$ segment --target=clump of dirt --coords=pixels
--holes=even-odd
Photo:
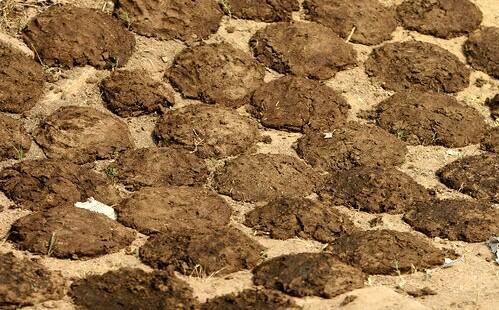
[[[443,251],[433,246],[429,241],[411,233],[388,230],[369,230],[367,231],[357,231],[350,235],[346,235],[337,239],[326,248],[326,251],[332,252],[335,257],[348,264],[362,269],[365,273],[372,274],[379,274],[394,275],[399,272],[404,273],[412,271],[413,269],[422,270],[443,264],[445,256]]]
[[[261,261],[260,253],[265,249],[263,247],[235,228],[225,226],[225,228],[205,230],[178,230],[153,236],[140,249],[140,257],[143,262],[157,269],[163,269],[174,270],[187,275],[200,277],[225,275],[245,269],[251,269]]]
[[[43,70],[41,65],[37,63],[31,58],[17,52],[14,52],[10,47],[0,43],[0,112],[21,113],[28,111],[34,106],[41,96],[44,88],[45,78]]]
[[[497,127],[490,128],[485,134],[481,141],[481,145],[482,149],[492,152],[499,153],[499,127],[495,126]]]
[[[356,51],[335,33],[331,29],[315,23],[297,22],[281,22],[272,24],[257,32],[250,40],[250,45],[253,50],[254,55],[260,62],[282,74],[291,74],[316,79],[324,80],[332,77],[338,72],[353,67],[356,63]]]
[[[417,41],[408,41],[404,42],[388,43],[373,50],[365,64],[365,70],[367,74],[381,84],[383,88],[396,91],[412,88],[417,90],[454,93],[462,90],[469,85],[469,80],[470,70],[454,55],[448,51],[436,45],[429,43]]]
[[[398,18],[406,29],[417,31],[421,33],[447,39],[456,37],[467,34],[478,28],[483,18],[482,13],[477,6],[468,0],[406,0],[397,7]]]
[[[490,237],[499,235],[499,224],[497,220],[499,217],[499,209],[493,207],[493,206],[469,200],[455,200],[447,199],[445,200],[433,200],[426,202],[418,203],[409,211],[404,216],[404,220],[415,229],[433,238],[436,237],[469,242],[482,242],[487,241]]]
[[[0,114],[0,160],[11,159],[15,159],[22,160],[31,147],[31,136],[27,132],[24,127],[21,121],[13,118],[4,114]]]
[[[66,106],[58,109],[44,120],[36,131],[34,136],[35,140],[40,146],[48,158],[57,159],[66,159],[80,164],[90,162],[99,159],[107,159],[115,157],[117,154],[133,147],[133,141],[128,128],[126,124],[118,118],[111,115],[89,107],[70,106]]]
[[[37,262],[26,259],[18,259],[10,252],[5,254],[0,254],[0,309],[19,309],[20,307],[31,306],[49,300],[58,300],[64,298],[65,282],[60,273],[47,270],[44,266]]]
[[[496,78],[499,78],[499,27],[483,27],[482,29],[478,30],[470,35],[468,40],[464,43],[464,52],[468,61],[472,67],[478,70],[483,71]]]
[[[373,213],[380,213],[384,212],[393,214],[404,213],[415,202],[428,200],[430,197],[428,190],[404,173],[392,167],[387,168],[377,167],[360,167],[349,170],[332,174],[324,183],[323,187],[319,190],[319,194],[322,199],[329,202],[333,205],[342,205],[350,208]]]
[[[183,230],[195,228],[200,229],[211,227],[220,227],[228,225],[232,211],[223,198],[210,190],[201,187],[171,186],[169,187],[154,187],[144,188],[136,192],[129,198],[125,200],[116,207],[118,214],[118,221],[125,225],[138,230],[142,233],[147,234],[175,230]]]
[[[104,102],[106,103],[106,107],[114,113],[122,117],[132,117],[157,112],[161,112],[174,104],[174,94],[167,88],[165,84],[153,79],[143,70],[121,70],[113,72],[108,78],[103,80],[100,86]]]
[[[488,98],[485,103],[488,107],[489,106],[491,114],[491,117],[495,120],[499,119],[499,94],[497,94],[492,98]]]
[[[404,142],[398,139],[383,129],[372,125],[365,125],[354,122],[350,122],[343,127],[320,132],[309,132],[298,140],[296,148],[298,155],[314,167],[319,167],[327,171],[348,170],[360,166],[395,166],[404,162],[407,148]]]
[[[197,302],[193,296],[192,290],[186,283],[170,273],[158,271],[148,272],[139,269],[123,268],[115,271],[110,271],[101,275],[91,275],[86,278],[78,280],[72,283],[70,294],[75,304],[82,308],[99,310],[120,309],[195,309]]]
[[[36,254],[48,255],[58,258],[83,259],[99,256],[116,252],[128,246],[135,238],[135,233],[112,220],[102,214],[75,207],[57,207],[36,212],[19,219],[13,224],[8,239],[13,242],[22,250],[26,250]]]
[[[286,310],[293,309],[301,309],[289,298],[278,291],[265,289],[247,289],[242,291],[237,294],[229,294],[220,296],[210,299],[205,303],[200,306],[201,310],[212,310],[231,309],[235,310],[238,309],[242,310],[258,309]]]
[[[177,110],[168,111],[158,122],[154,131],[156,137],[160,146],[170,145],[185,148],[203,158],[207,158],[211,157],[220,158],[237,155],[243,153],[251,148],[257,141],[259,137],[258,127],[256,122],[248,117],[240,115],[236,110],[216,105],[216,106],[200,104],[198,105],[190,105]]]
[[[185,49],[176,56],[172,65],[164,75],[171,83],[184,97],[196,99],[212,104],[216,103],[230,107],[237,108],[249,102],[250,94],[263,83],[265,68],[254,59],[241,50],[234,47],[228,43],[216,43],[212,44],[202,44],[198,46]]]
[[[167,1],[147,0],[115,0],[116,5],[115,12],[127,27],[142,35],[167,40],[177,39],[190,42],[207,39],[210,35],[218,30],[223,14],[216,1],[208,0],[200,0],[196,1],[186,0],[171,0]]]
[[[254,202],[263,201],[269,201],[283,196],[294,197],[304,197],[310,194],[314,191],[319,179],[316,171],[297,158],[288,155],[276,154],[256,154],[252,155],[243,155],[236,158],[225,163],[225,165],[217,170],[214,177],[215,187],[221,194],[227,195],[238,201]]]
[[[23,38],[26,43],[35,53],[44,65],[68,67],[91,65],[100,69],[120,67],[126,64],[135,47],[135,38],[120,22],[109,15],[95,9],[83,8],[66,5],[64,6],[52,6],[33,18],[23,31]]]
[[[206,182],[209,172],[205,162],[195,154],[183,149],[169,147],[165,148],[150,147],[126,151],[119,155],[116,161],[106,169],[107,173],[118,180],[129,188],[136,189],[146,186],[177,185],[201,185]]]
[[[65,160],[51,160],[44,159],[40,160],[25,160],[7,168],[3,169],[0,173],[0,188],[8,198],[15,202],[18,207],[35,211],[47,209],[60,206],[72,206],[77,202],[82,202],[92,197],[99,201],[108,205],[112,205],[122,201],[119,192],[112,184],[109,179],[98,173],[85,167],[77,165]]]
[[[230,16],[243,19],[249,19],[266,22],[271,22],[288,21],[292,19],[292,11],[299,11],[300,7],[299,1],[295,0],[228,0],[230,1],[225,1],[226,5],[222,5],[222,9]],[[224,3],[223,1],[219,1],[219,3]]]
[[[487,127],[484,119],[477,110],[459,102],[452,96],[430,92],[424,92],[412,90],[406,90],[397,93],[376,106],[372,116],[376,121],[377,125],[395,135],[400,139],[412,145],[440,145],[451,148],[463,147],[472,144],[477,144],[486,131]]]
[[[131,309],[195,309],[197,302],[192,294],[192,290],[187,283],[177,278],[174,274],[161,271],[146,272],[140,269],[122,268],[114,271],[109,271],[101,275],[91,275],[84,279],[77,280],[71,284],[71,290],[69,294],[72,298],[76,305],[85,309],[105,310],[112,309],[122,309],[126,308]]]
[[[305,10],[307,14],[307,18],[330,28],[344,39],[350,38],[352,42],[370,45],[380,44],[382,42],[391,39],[391,35],[397,26],[397,22],[395,13],[393,9],[386,7],[376,0],[358,0],[354,1],[346,0],[306,0],[303,4]]]
[[[490,201],[494,203],[499,203],[499,184],[498,180],[499,172],[499,154],[491,153],[480,155],[465,157],[455,161],[445,166],[437,171],[437,175],[442,183],[448,187],[481,200]]]
[[[298,297],[311,296],[319,296],[325,298],[331,298],[341,294],[364,286],[364,274],[358,269],[347,265],[337,260],[330,253],[298,253],[300,254],[285,255],[271,259],[257,266],[253,271],[254,275],[253,280],[256,285],[262,285],[267,288],[280,290],[290,295]]]
[[[309,129],[316,130],[328,128],[336,128],[343,124],[346,120],[350,106],[344,98],[331,88],[318,81],[306,79],[301,77],[285,76],[265,84],[254,92],[251,102],[252,106],[248,108],[249,112],[265,126],[281,130],[297,131],[302,132]]]
[[[305,198],[279,198],[268,203],[262,206],[258,206],[247,214],[244,224],[266,234],[275,239],[288,239],[296,237],[304,239],[312,239],[325,243],[330,242],[341,235],[353,232],[356,228],[353,223],[348,217],[335,209],[312,200]]]

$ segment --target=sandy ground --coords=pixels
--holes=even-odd
[[[366,288],[350,292],[329,300],[313,297],[294,300],[306,309],[336,309],[347,295],[356,295],[357,299],[341,309],[497,309],[499,302],[499,266],[491,261],[491,254],[486,244],[472,244],[461,242],[452,242],[436,238],[432,241],[436,246],[453,249],[462,256],[452,267],[418,271],[411,274],[400,276],[371,276],[366,284]],[[61,106],[70,105],[90,106],[104,110],[97,84],[110,73],[89,67],[69,70],[54,70],[56,81],[47,85],[43,98],[27,115],[25,125],[29,131],[33,130],[41,119]],[[439,197],[463,197],[460,193],[448,189],[435,178],[435,170],[461,157],[480,153],[478,145],[463,148],[451,149],[440,147],[410,147],[406,162],[401,168],[423,186],[435,189]],[[99,274],[122,267],[136,267],[150,270],[137,259],[137,249],[147,238],[140,235],[131,247],[121,252],[85,261],[74,261],[40,257],[39,261],[50,269],[60,271],[69,281],[92,274]],[[351,105],[350,118],[357,119],[356,113],[373,106],[392,94],[369,81],[361,64],[356,68],[341,72],[325,83],[343,94]],[[183,43],[175,41],[163,41],[137,36],[137,45],[135,53],[125,68],[148,70],[156,79],[161,79],[164,71],[171,63],[175,55],[185,47]],[[225,197],[235,211],[232,220],[233,224],[266,247],[268,258],[290,253],[321,251],[324,245],[317,242],[294,239],[282,241],[255,236],[251,230],[241,224],[244,214],[255,206],[248,204],[242,204]],[[250,271],[243,271],[220,278],[199,278],[180,276],[193,287],[196,296],[202,301],[217,295],[238,291],[252,286]],[[494,125],[488,110],[484,105],[485,99],[499,92],[499,82],[478,71],[473,71],[470,86],[457,94],[457,98],[480,111],[489,124]],[[259,29],[267,24],[224,18],[221,28],[210,38],[210,42],[226,41],[249,53],[248,40]],[[398,28],[393,35],[393,41],[419,40],[434,43],[450,51],[464,61],[464,56],[461,50],[465,37],[443,40]],[[272,136],[272,144],[259,144],[258,152],[290,154],[296,156],[292,146],[300,135],[261,128],[263,133]],[[157,116],[144,116],[125,120],[128,124],[138,147],[153,146],[151,134]],[[0,252],[12,251],[20,257],[33,255],[16,250],[9,242],[4,242],[12,222],[30,212],[6,208],[0,215]],[[499,26],[499,0],[472,0],[482,10],[484,17],[482,26]],[[383,215],[381,225],[374,228],[385,228],[416,233],[397,216]],[[367,213],[341,208],[359,226],[365,229],[373,229],[367,222],[376,216]],[[46,302],[28,309],[74,309],[68,297],[63,300]],[[55,1],[109,10],[110,4],[100,0],[68,1]],[[32,53],[9,29],[0,34],[0,40],[9,41],[27,53]],[[414,298],[406,293],[426,287],[431,288],[437,295]],[[374,47],[354,44],[362,63]],[[33,7],[25,6],[25,16],[16,21],[20,27],[37,9]],[[44,158],[41,151],[34,143],[26,158]],[[193,100],[185,100],[176,92],[176,108],[196,102]],[[0,194],[0,208],[13,204],[5,197]],[[267,82],[279,76],[274,72],[269,71],[266,77]],[[477,78],[487,82],[481,88],[475,85]],[[34,3],[37,1],[3,0],[15,3]],[[15,161],[0,162],[0,167],[12,165]],[[402,1],[383,0],[384,4],[391,5]],[[294,19],[301,20],[302,13],[296,13]],[[96,170],[101,165],[96,162]]]

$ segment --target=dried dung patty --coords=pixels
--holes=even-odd
[[[428,191],[421,185],[414,181],[411,177],[400,171],[394,168],[370,167],[359,167],[350,170],[332,174],[325,182],[319,193],[321,198],[333,205],[343,205],[350,208],[373,213],[381,213],[385,212],[394,214],[403,213],[414,203],[418,201],[427,201],[430,197]]]
[[[128,187],[135,189],[146,186],[180,185],[200,185],[206,182],[209,172],[204,161],[195,154],[187,150],[170,147],[161,148],[153,147],[125,151],[119,155],[115,163],[109,166],[106,171]]]
[[[470,35],[468,40],[464,43],[464,52],[467,58],[467,60],[473,68],[483,71],[496,78],[499,78],[499,27],[485,27],[476,31]]]
[[[125,200],[116,207],[118,214],[118,221],[143,233],[147,234],[171,230],[182,230],[195,228],[202,229],[210,227],[221,227],[227,225],[229,222],[232,210],[227,204],[225,200],[212,191],[201,187],[172,186],[168,187],[156,187],[144,188],[136,192],[129,198]]]
[[[499,126],[495,126],[497,127],[490,128],[485,134],[481,141],[481,146],[484,150],[492,152],[499,153]]]
[[[236,110],[219,106],[199,104],[187,106],[177,110],[168,111],[158,122],[154,131],[156,137],[159,145],[168,145],[181,147],[190,151],[203,158],[211,157],[220,158],[237,155],[243,153],[252,147],[256,143],[259,136],[258,127],[256,122],[250,118],[239,114]]]
[[[131,117],[160,112],[174,104],[174,94],[167,88],[165,84],[150,77],[146,71],[142,70],[122,70],[113,72],[108,78],[103,80],[100,86],[104,102],[106,103],[106,107],[114,113],[122,117]]]
[[[24,159],[25,153],[28,152],[31,146],[31,137],[26,131],[21,121],[13,118],[2,113],[0,113],[0,160],[13,159],[21,160]]]
[[[302,253],[296,254],[280,256],[266,261],[253,269],[253,280],[256,285],[261,285],[267,288],[280,290],[287,294],[298,297],[311,296],[319,296],[325,298],[331,298],[341,294],[364,286],[364,275],[359,269],[349,266],[339,261],[330,254],[326,253]]]
[[[405,214],[403,219],[416,230],[421,232],[433,238],[434,237],[446,238],[450,240],[457,240],[469,242],[482,242],[487,241],[490,237],[499,235],[499,209],[486,204],[476,202],[472,200],[457,200],[448,199],[444,200],[433,200],[426,202],[417,203],[412,209]]]
[[[330,28],[344,39],[347,39],[352,32],[351,39],[352,42],[370,45],[375,45],[387,40],[391,39],[391,35],[397,26],[397,22],[395,13],[393,9],[386,7],[376,0],[306,0],[303,4],[307,14],[307,18]]]
[[[227,43],[215,43],[213,44],[204,44],[182,50],[175,58],[173,64],[164,75],[171,83],[184,97],[196,99],[212,104],[216,103],[235,108],[239,107],[249,102],[249,95],[264,82],[265,68],[249,55]]]
[[[115,271],[110,271],[101,275],[91,275],[83,279],[76,280],[71,286],[71,290],[69,294],[72,298],[75,304],[83,309],[102,310],[135,309],[155,309],[159,310],[168,309],[195,309],[197,302],[193,296],[192,290],[186,283],[170,273],[157,271],[151,272],[146,272],[139,269],[123,268]]]
[[[155,37],[166,40],[178,39],[184,41],[197,41],[207,39],[210,35],[218,30],[223,14],[216,1],[210,0],[160,0],[115,0],[116,6],[115,14],[131,29],[142,35],[149,37]]]
[[[440,145],[451,148],[463,147],[472,144],[477,144],[486,131],[487,127],[484,119],[476,109],[461,103],[451,96],[430,92],[425,92],[406,90],[397,93],[379,104],[375,107],[374,117],[378,125],[396,136],[400,139],[412,145]]]
[[[332,77],[338,72],[353,67],[356,63],[356,53],[354,49],[330,29],[319,24],[302,22],[281,22],[272,24],[257,32],[250,40],[250,46],[252,47],[254,55],[260,62],[282,74],[289,74],[316,79],[324,80]]]
[[[114,116],[89,107],[69,106],[65,106],[60,108],[46,118],[41,124],[35,133],[35,140],[40,146],[48,158],[59,159],[66,159],[80,164],[93,161],[99,159],[107,159],[115,157],[117,154],[133,147],[133,141],[126,123]]]
[[[460,91],[469,86],[469,79],[470,71],[457,57],[446,50],[436,45],[429,43],[417,41],[408,41],[406,42],[388,43],[373,50],[365,64],[366,73],[380,83],[382,87],[390,90],[399,91],[410,88],[418,90],[452,93]]]
[[[236,294],[234,293],[220,296],[210,299],[205,303],[200,306],[200,310],[239,310],[266,309],[279,310],[300,309],[290,298],[278,291],[261,288],[262,289],[246,289]]]
[[[407,147],[403,142],[379,127],[368,125],[364,125],[354,122],[350,122],[343,127],[319,132],[309,132],[298,140],[297,151],[298,155],[314,167],[319,167],[327,171],[348,170],[360,166],[395,166],[403,163],[407,152]]]
[[[29,57],[13,50],[9,47],[0,43],[0,112],[22,113],[31,109],[36,103],[42,95],[45,81],[45,78],[42,66]]]
[[[285,76],[265,84],[254,92],[251,102],[252,106],[248,109],[252,115],[258,119],[264,126],[281,130],[297,131],[302,132],[308,129],[316,130],[326,128],[334,128],[338,127],[346,121],[347,116],[350,106],[343,97],[331,88],[318,81],[306,79],[301,77]]]
[[[218,169],[215,174],[215,188],[222,194],[227,195],[238,201],[254,202],[263,201],[269,201],[282,196],[291,196],[304,197],[310,194],[314,191],[318,181],[317,173],[313,169],[297,158],[288,155],[276,154],[255,154],[253,155],[242,155],[235,159],[226,162],[224,166]]]
[[[245,225],[253,228],[258,232],[262,232],[269,235],[270,238],[279,239],[288,239],[296,237],[304,239],[312,239],[321,242],[329,242],[342,235],[353,232],[356,228],[353,223],[348,217],[337,210],[318,202],[305,198],[280,198],[270,202],[265,205],[257,207],[246,215]]]
[[[155,235],[148,240],[145,245],[140,248],[140,257],[142,261],[156,269],[165,269],[178,271],[186,275],[193,275],[201,277],[225,275],[245,269],[251,269],[260,262],[261,258],[260,254],[264,248],[235,228],[227,227],[216,229],[200,229],[196,230],[192,229],[180,230]]]
[[[60,206],[72,206],[77,202],[82,202],[92,197],[101,202],[110,205],[118,203],[121,199],[119,192],[112,184],[109,179],[98,173],[85,167],[79,166],[68,161],[62,160],[54,160],[42,159],[40,160],[25,160],[14,165],[3,169],[0,173],[0,190],[20,208],[32,210],[43,210]]]
[[[227,5],[222,7],[226,13],[230,12],[230,16],[243,19],[249,19],[266,22],[271,22],[288,21],[292,19],[292,12],[297,11],[301,8],[298,0],[228,0],[226,1]],[[219,3],[225,3],[220,1]]]
[[[37,262],[26,259],[21,259],[17,258],[11,253],[0,254],[0,309],[18,309],[23,307],[41,303],[48,300],[58,300],[63,298],[65,282],[59,273],[50,271]]]
[[[119,67],[125,65],[132,53],[135,46],[135,38],[120,22],[111,16],[96,9],[82,8],[69,6],[53,6],[33,18],[23,31],[23,38],[29,48],[34,50],[42,63],[49,66],[58,66],[67,67],[91,65],[100,69]]]
[[[26,250],[33,253],[51,256],[58,258],[69,258],[73,259],[90,258],[116,252],[128,246],[135,238],[135,233],[112,220],[102,214],[75,207],[57,207],[36,212],[19,219],[13,224],[8,238],[22,250]]]
[[[398,18],[406,29],[417,31],[421,33],[447,39],[464,35],[478,28],[482,20],[482,13],[477,6],[468,0],[406,0],[397,7]]]
[[[346,235],[337,239],[326,248],[327,251],[331,252],[335,257],[348,264],[362,269],[365,273],[372,274],[397,274],[397,272],[406,273],[414,269],[421,270],[444,264],[445,253],[433,246],[429,241],[411,233],[388,230],[370,230],[368,231],[357,231],[350,235]]]
[[[490,153],[487,154],[465,157],[450,163],[437,171],[437,175],[442,183],[448,187],[478,199],[499,203],[499,183],[498,179],[499,173],[499,154]]]

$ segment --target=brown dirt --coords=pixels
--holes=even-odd
[[[219,296],[209,300],[200,306],[201,310],[240,310],[267,309],[278,310],[301,309],[289,298],[278,291],[265,289],[248,289],[242,291],[237,294],[230,294]]]
[[[456,148],[479,143],[487,128],[485,120],[477,110],[457,101],[454,97],[443,94],[408,90],[399,92],[377,105],[374,110],[373,117],[378,125],[396,136],[400,139],[412,145],[440,145],[451,148]]]
[[[9,240],[15,243],[19,249],[28,251],[37,254],[52,256],[58,258],[85,259],[116,252],[128,246],[135,238],[135,233],[103,215],[98,213],[75,207],[57,207],[33,213],[18,220],[13,224],[9,236]]]
[[[331,255],[327,253],[299,253],[301,254],[288,255],[277,257],[269,260],[257,266],[253,271],[254,275],[253,280],[256,285],[262,285],[267,288],[282,290],[284,292],[290,295],[299,297],[308,296],[319,296],[325,298],[331,298],[338,295],[364,286],[364,275],[359,269],[346,265],[340,262]]]
[[[132,117],[157,112],[161,112],[174,104],[174,94],[162,83],[151,78],[145,70],[121,70],[115,72],[109,77],[103,80],[100,87],[106,107],[114,113],[122,117]]]
[[[282,74],[291,74],[309,78],[322,80],[332,78],[337,72],[353,67],[356,63],[356,51],[330,29],[319,24],[314,23],[296,22],[282,22],[267,26],[263,29],[256,32],[249,42],[255,56],[260,62]]]
[[[148,234],[173,230],[183,230],[195,228],[200,229],[211,227],[222,227],[229,223],[231,213],[231,209],[224,200],[215,193],[210,190],[199,187],[181,187],[171,186],[169,187],[158,187],[144,188],[136,192],[129,198],[125,200],[115,208],[118,213],[118,221],[143,233]]]
[[[491,114],[491,117],[495,120],[499,119],[499,94],[497,94],[492,98],[488,98],[485,103],[488,107],[489,106]]]
[[[154,131],[157,140],[159,145],[165,145],[178,146],[188,150],[203,158],[210,158],[208,157],[220,158],[237,155],[246,152],[256,143],[259,138],[259,134],[256,121],[241,115],[236,111],[226,107],[200,104],[201,105],[191,105],[177,110],[169,111],[159,120]]]
[[[327,171],[348,170],[360,166],[394,166],[403,163],[407,150],[406,144],[383,129],[372,125],[364,125],[354,122],[350,122],[343,127],[320,132],[310,132],[299,139],[296,147],[298,155],[314,167],[319,167]]]
[[[499,153],[499,127],[493,127],[488,130],[481,141],[481,146],[484,150],[492,152]]]
[[[21,307],[29,306],[53,299],[60,299],[64,296],[65,286],[65,281],[58,272],[52,272],[47,269],[40,263],[26,259],[21,259],[17,258],[12,253],[0,254],[0,309],[18,309]]]
[[[191,48],[186,48],[175,57],[173,64],[168,70],[165,75],[172,85],[187,98],[198,99],[204,102],[212,104],[216,103],[230,107],[236,108],[248,103],[251,93],[263,83],[265,68],[254,59],[241,50],[227,43],[215,43],[213,44],[204,44]]]
[[[21,113],[28,111],[35,105],[42,95],[45,81],[44,73],[41,65],[37,63],[31,58],[24,55],[19,52],[13,51],[11,47],[0,43],[0,112]]]
[[[272,201],[267,204],[262,206],[258,206],[247,214],[244,224],[254,229],[258,232],[262,232],[269,235],[270,238],[277,239],[288,239],[296,237],[304,239],[310,239],[325,243],[330,242],[341,235],[353,232],[357,229],[349,218],[335,209],[312,200],[304,198],[281,198]]]
[[[230,16],[243,19],[249,19],[266,22],[271,22],[288,21],[292,19],[292,12],[300,9],[299,1],[295,0],[227,0],[228,10],[230,12]]]
[[[147,0],[115,0],[116,6],[115,12],[120,18],[126,26],[139,34],[149,37],[156,37],[160,39],[168,40],[177,39],[190,42],[206,39],[219,28],[219,24],[222,18],[223,14],[216,1],[206,0],[190,1],[192,0],[171,0],[167,1]]]
[[[468,0],[407,0],[397,7],[398,17],[405,28],[417,31],[421,33],[447,39],[456,37],[467,34],[478,28],[481,22],[483,17],[482,13],[475,4]]]
[[[118,156],[117,160],[106,169],[107,173],[113,175],[118,180],[129,188],[136,189],[146,186],[180,185],[201,185],[206,182],[209,173],[206,165],[203,160],[195,154],[183,149],[168,147],[162,148],[150,147],[126,151]]]
[[[283,196],[292,197],[305,197],[313,192],[319,180],[314,170],[310,167],[298,159],[289,155],[275,154],[255,154],[253,155],[243,155],[236,158],[225,163],[225,166],[219,168],[215,174],[215,188],[222,194],[227,195],[238,201],[255,202],[269,201]]]
[[[499,183],[497,178],[499,174],[499,154],[487,154],[465,157],[451,163],[438,170],[437,174],[441,182],[447,186],[462,193],[469,195],[477,199],[481,199],[495,203],[499,203]]]
[[[0,160],[11,159],[23,159],[25,154],[28,152],[31,147],[31,138],[24,127],[21,121],[19,120],[3,114],[0,114]]]
[[[210,276],[221,276],[245,269],[251,269],[261,261],[260,253],[264,250],[262,246],[235,228],[226,227],[213,230],[179,230],[153,236],[140,249],[140,257],[143,262],[157,269],[175,270],[187,275],[202,277]]]
[[[496,78],[499,78],[499,27],[483,27],[482,29],[478,30],[470,35],[468,40],[464,43],[464,52],[467,58],[467,60],[473,68],[483,71]]]
[[[34,18],[23,31],[23,38],[26,43],[36,54],[45,65],[67,67],[91,65],[100,69],[120,67],[126,64],[135,47],[135,38],[119,21],[98,10],[68,6],[52,6]]]
[[[405,214],[403,219],[416,230],[421,232],[433,238],[434,237],[446,238],[450,240],[459,240],[469,242],[483,242],[488,241],[490,237],[499,235],[499,224],[497,220],[499,217],[499,209],[492,206],[476,202],[472,200],[465,200],[447,199],[445,200],[433,200],[422,203],[417,203],[410,211]]]
[[[371,274],[397,274],[397,270],[402,273],[410,272],[414,272],[414,268],[421,270],[444,264],[445,253],[433,246],[429,241],[418,236],[407,232],[401,232],[390,230],[371,230],[369,231],[360,231],[338,238],[325,249],[343,262],[361,269],[366,273]]]
[[[126,309],[195,309],[197,303],[193,296],[192,289],[183,281],[179,279],[174,275],[166,272],[146,272],[139,269],[124,268],[114,271],[110,271],[102,275],[92,275],[86,278],[74,282],[71,286],[70,295],[75,303],[82,309],[103,310]]]
[[[34,134],[35,140],[44,151],[46,156],[53,159],[66,159],[78,163],[84,163],[100,159],[109,159],[124,151],[133,147],[133,142],[129,130],[124,122],[110,114],[88,107],[70,106],[66,106],[58,109],[44,120]]]
[[[358,0],[354,1],[346,0],[306,0],[303,4],[307,14],[307,18],[330,28],[343,38],[347,39],[355,26],[355,29],[351,37],[351,42],[369,45],[376,45],[392,38],[392,33],[397,26],[397,22],[394,10],[383,5],[378,0]]]
[[[319,194],[322,199],[334,205],[342,205],[354,209],[374,213],[380,213],[384,212],[393,214],[402,213],[409,209],[412,204],[418,201],[427,201],[430,197],[428,191],[406,174],[394,168],[368,167],[359,167],[346,171],[332,174],[325,182],[323,187],[319,190]]]
[[[388,43],[373,50],[365,64],[365,70],[368,75],[376,80],[384,88],[390,90],[399,91],[410,88],[426,91],[444,92],[451,93],[461,91],[469,85],[470,70],[464,64],[459,61],[458,57],[444,49],[434,44],[417,41],[408,41],[404,42]]]
[[[306,79],[301,77],[285,76],[265,84],[254,92],[251,102],[252,105],[248,109],[251,114],[261,122],[264,126],[277,129],[302,132],[309,129],[316,130],[328,128],[335,128],[341,126],[346,120],[350,106],[343,97],[331,88],[318,81]]]
[[[79,166],[64,160],[25,160],[14,165],[4,169],[0,173],[0,188],[19,208],[33,210],[43,210],[60,206],[72,206],[77,202],[82,202],[92,197],[101,202],[110,205],[118,203],[121,199],[118,190],[113,187],[109,179],[100,174],[85,167]]]

